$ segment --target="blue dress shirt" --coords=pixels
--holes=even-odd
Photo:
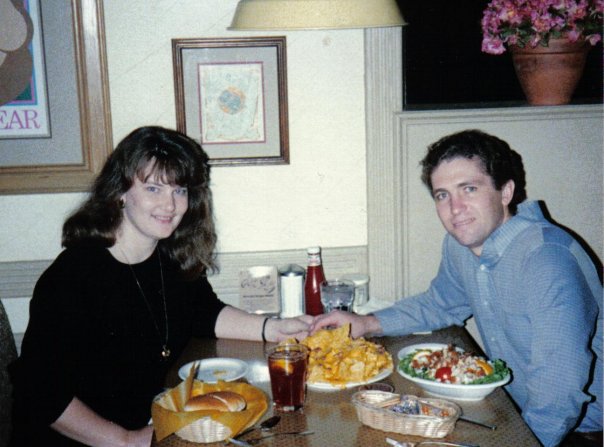
[[[494,231],[487,240],[479,257],[447,234],[443,243],[442,258],[438,273],[426,292],[397,302],[393,306],[375,313],[386,335],[402,335],[419,331],[434,330],[453,325],[462,325],[473,314],[488,357],[504,359],[512,371],[513,381],[505,387],[521,410],[523,418],[545,446],[557,446],[569,431],[602,431],[602,393],[603,389],[602,350],[602,286],[593,263],[575,239],[566,232],[545,219],[537,202],[525,202],[519,206],[518,213]],[[585,404],[587,413],[582,413]]]

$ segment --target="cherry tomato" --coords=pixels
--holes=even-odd
[[[441,367],[437,369],[435,373],[435,377],[436,379],[444,382],[445,381],[450,381],[451,379],[452,371],[450,367]]]

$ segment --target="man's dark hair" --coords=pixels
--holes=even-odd
[[[521,156],[516,152],[503,140],[479,130],[465,130],[442,138],[429,146],[426,156],[420,163],[422,167],[422,181],[432,193],[431,174],[442,162],[461,157],[469,159],[476,157],[481,160],[485,173],[490,176],[497,191],[501,190],[502,186],[510,180],[514,181],[515,187],[513,197],[508,207],[512,214],[516,213],[517,205],[526,199],[526,184],[525,173]]]

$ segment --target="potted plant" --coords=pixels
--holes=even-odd
[[[568,103],[582,74],[588,49],[602,40],[602,31],[604,7],[604,0],[492,0],[484,11],[481,24],[483,33],[482,51],[491,54],[502,54],[509,48],[520,83],[529,103],[533,105],[551,105]]]

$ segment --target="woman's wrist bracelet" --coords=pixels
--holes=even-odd
[[[262,340],[265,344],[267,342],[265,332],[267,323],[269,319],[269,317],[266,317],[263,322],[262,329]]]

